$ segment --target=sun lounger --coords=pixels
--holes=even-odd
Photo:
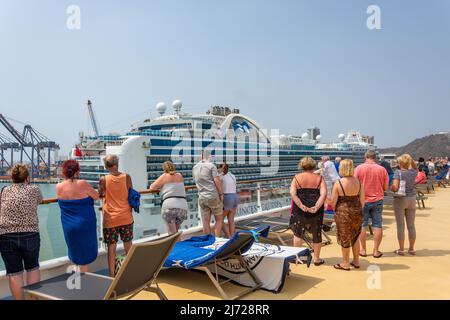
[[[181,232],[158,240],[133,245],[116,277],[112,278],[92,273],[68,273],[24,287],[25,294],[31,297],[35,297],[48,300],[100,300],[119,299],[123,298],[130,299],[142,290],[153,292],[157,294],[160,299],[166,300],[167,298],[157,284],[156,279],[164,263],[173,247],[182,233]]]
[[[417,205],[419,209],[425,209],[425,200],[429,199],[426,197],[422,191],[418,190],[417,191],[417,195],[416,197]]]
[[[215,238],[211,235],[207,235],[199,237],[194,237],[189,240],[178,243],[169,256],[164,264],[165,268],[179,268],[199,270],[205,272],[224,300],[231,300],[221,285],[234,280],[231,278],[224,281],[219,281],[217,270],[219,263],[231,259],[237,259],[244,270],[253,280],[253,285],[237,294],[233,299],[238,299],[260,288],[262,284],[260,280],[249,267],[246,261],[243,259],[242,254],[247,251],[251,247],[257,236],[268,229],[268,227],[263,229],[257,229],[252,232],[238,232],[222,246],[216,250],[203,248],[215,242]],[[210,271],[210,267],[216,270],[215,275]]]
[[[286,277],[289,271],[289,263],[298,261],[300,257],[310,257],[310,250],[306,248],[282,247],[265,243],[257,242],[267,235],[269,227],[265,226],[254,230],[237,232],[231,239],[216,238],[210,234],[196,237],[177,243],[163,266],[167,268],[175,268],[200,271],[205,272],[223,299],[229,300],[230,298],[223,285],[229,282],[240,284],[248,288],[238,293],[231,299],[238,299],[249,293],[261,288],[276,292],[282,289]],[[222,282],[220,278],[226,278]]]
[[[429,180],[427,180],[427,182],[423,184],[416,184],[415,186],[417,190],[428,193],[428,194],[435,190],[434,188],[433,181]]]
[[[416,198],[417,204],[418,209],[424,209],[425,207],[425,200],[429,199],[424,195],[423,191],[417,190],[417,194]],[[387,206],[392,207],[393,205],[394,200],[394,196],[392,192],[389,192],[385,193],[384,201],[384,205]]]

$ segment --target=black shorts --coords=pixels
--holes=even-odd
[[[7,275],[10,276],[20,274],[25,270],[28,271],[32,271],[39,268],[40,237],[39,233],[31,232],[27,232],[25,233],[13,233],[0,235],[0,252],[6,268]]]

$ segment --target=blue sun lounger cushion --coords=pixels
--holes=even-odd
[[[202,265],[214,259],[235,242],[239,237],[239,233],[254,233],[256,238],[260,235],[268,234],[269,227],[265,226],[249,231],[236,232],[232,238],[231,238],[224,244],[217,249],[205,248],[215,243],[216,238],[212,235],[208,235],[196,236],[176,244],[175,245],[164,264],[164,268],[180,268],[191,269]],[[253,240],[240,251],[243,253],[250,249],[250,248],[256,240]]]

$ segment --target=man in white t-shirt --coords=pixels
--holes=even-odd
[[[321,161],[323,165],[323,170],[322,172],[323,178],[327,186],[327,198],[330,199],[333,185],[336,181],[340,179],[340,177],[336,169],[336,168],[335,164],[331,161],[330,162],[330,157],[326,156],[321,157]]]

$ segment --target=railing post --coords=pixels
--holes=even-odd
[[[257,193],[257,200],[258,212],[261,212],[262,211],[261,196],[261,183],[258,182],[257,185],[257,189],[256,187]]]

